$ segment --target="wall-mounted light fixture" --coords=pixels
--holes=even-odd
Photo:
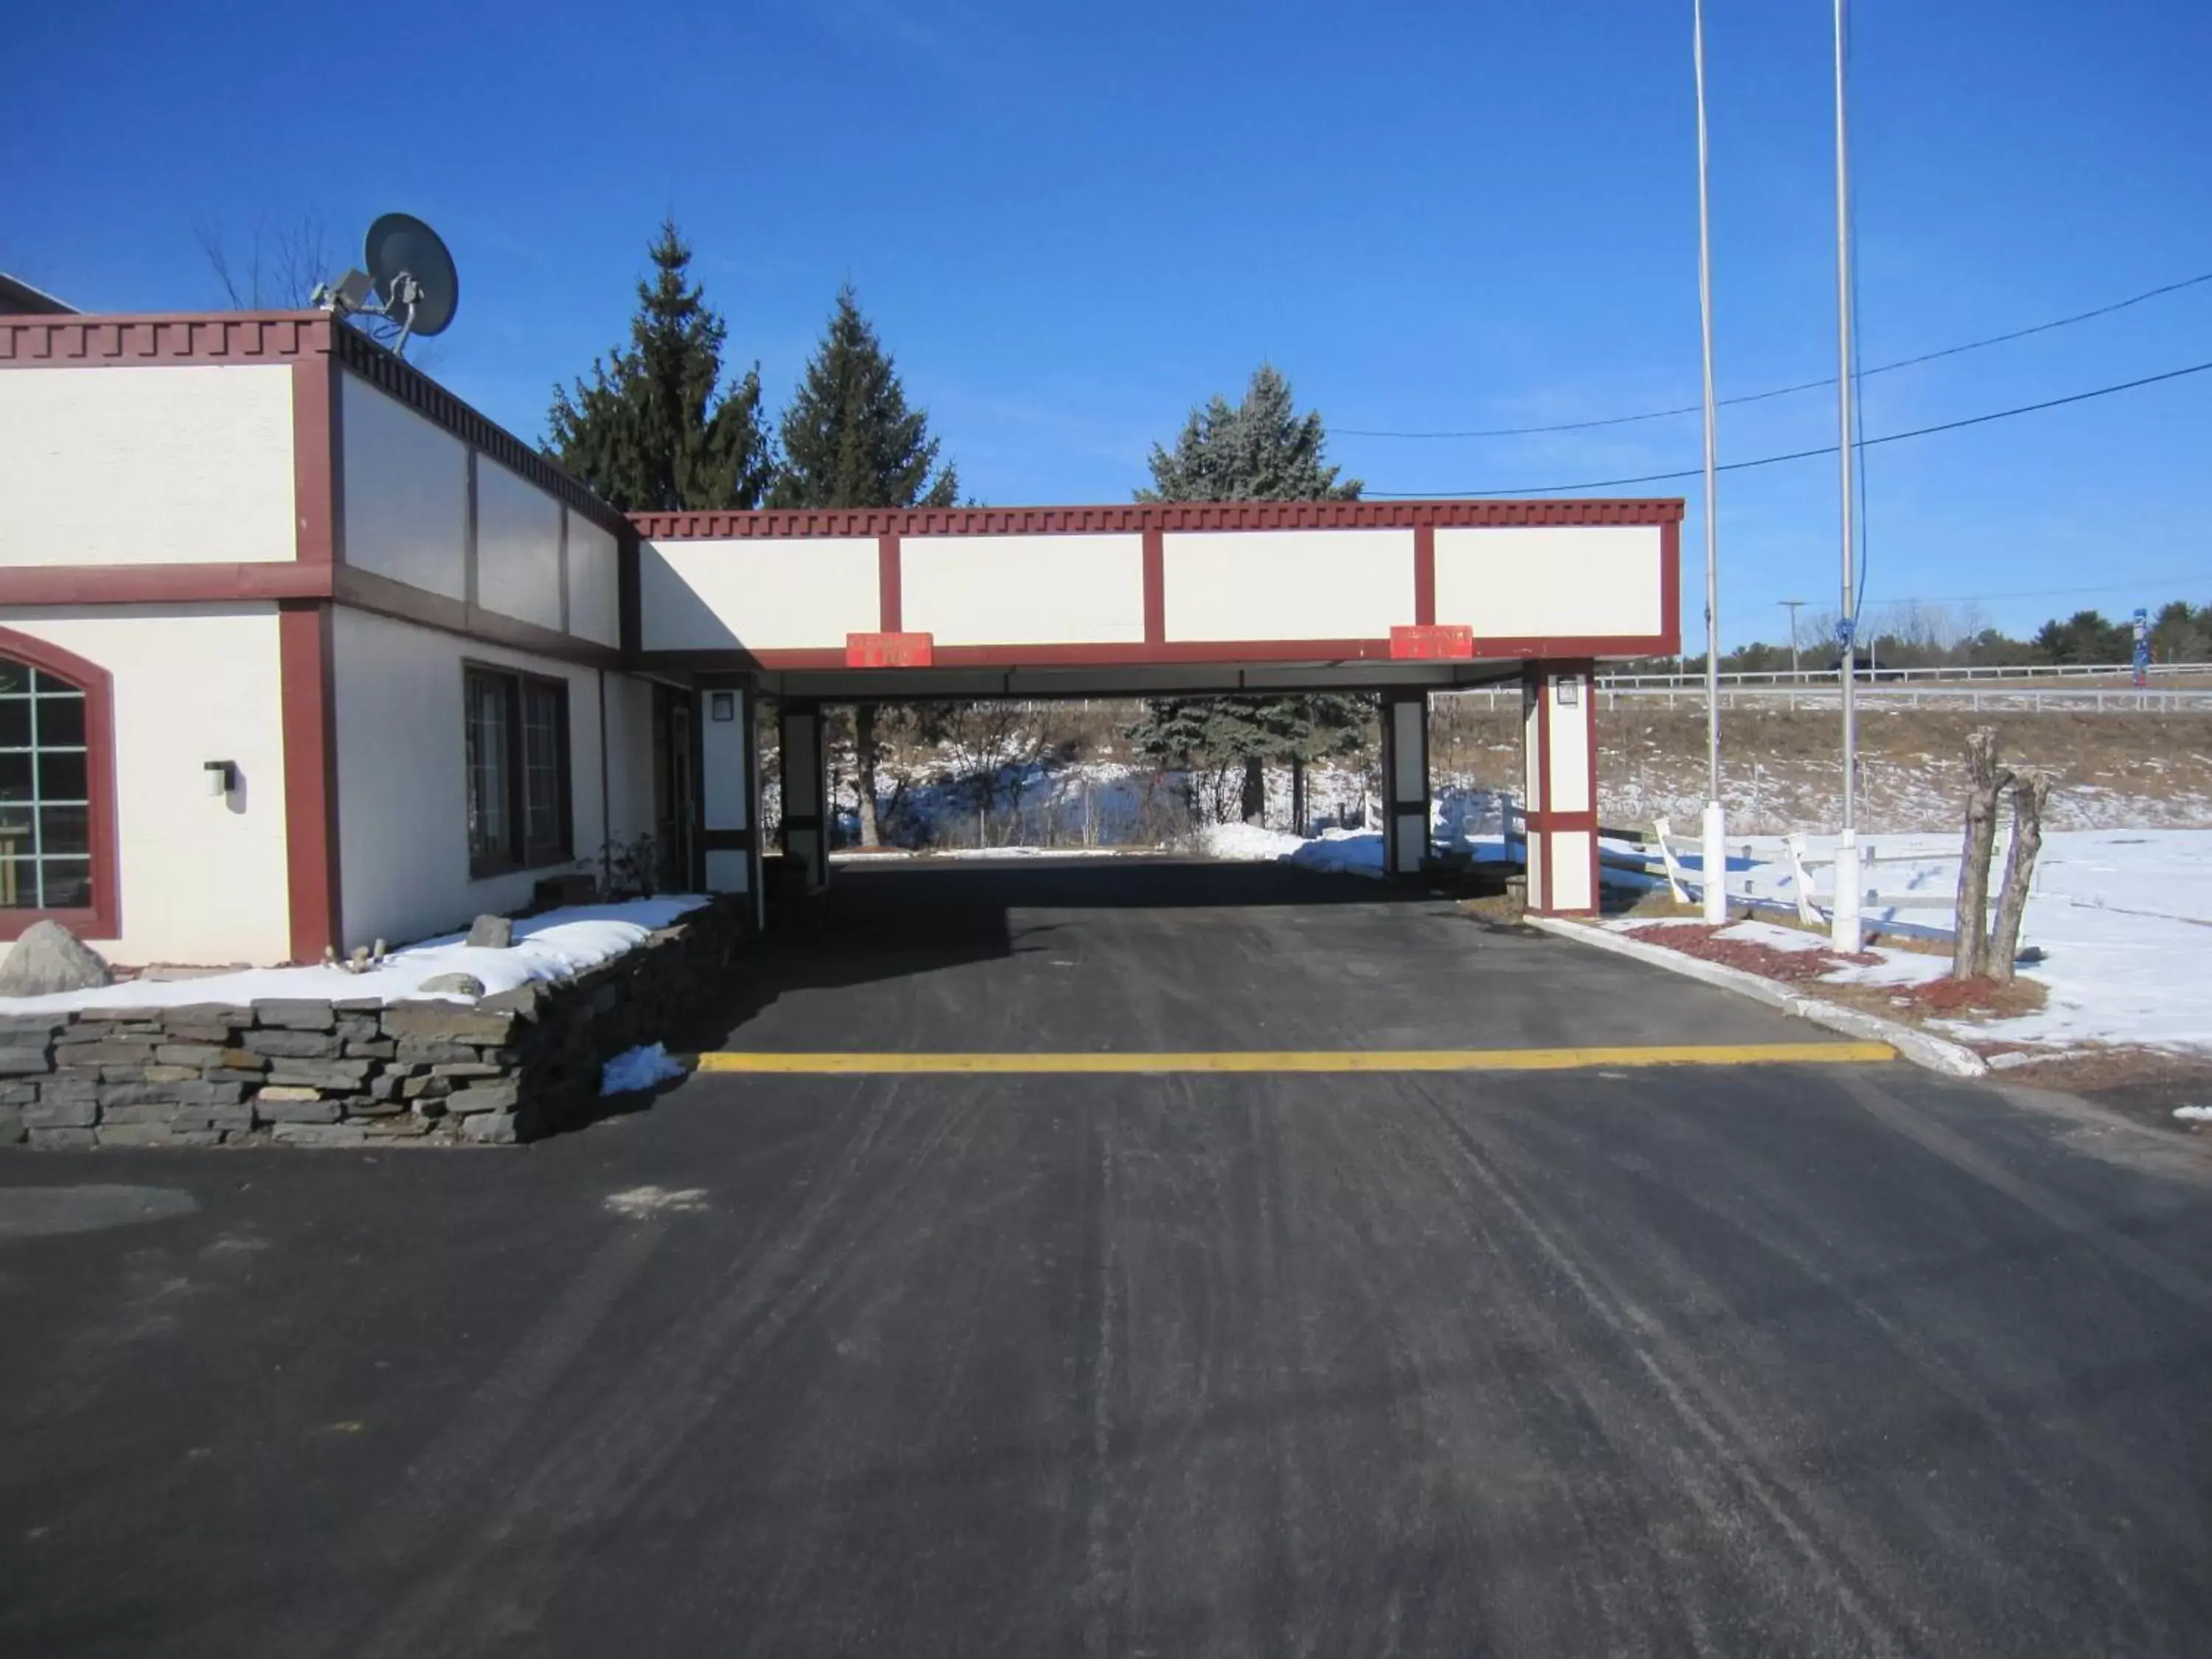
[[[212,798],[222,798],[236,791],[239,781],[239,772],[235,763],[227,760],[215,760],[204,763],[204,769],[206,778],[206,793]]]
[[[716,722],[728,722],[735,720],[735,698],[733,691],[714,691],[709,695],[709,719]]]
[[[1564,676],[1556,680],[1557,696],[1556,700],[1559,706],[1565,707],[1577,706],[1579,698],[1580,681],[1577,676]]]

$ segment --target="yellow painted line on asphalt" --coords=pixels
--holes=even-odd
[[[1662,1066],[1880,1063],[1897,1058],[1889,1044],[1867,1042],[1468,1049],[1048,1053],[890,1053],[714,1051],[697,1055],[699,1072],[756,1074],[1093,1074],[1498,1072]]]

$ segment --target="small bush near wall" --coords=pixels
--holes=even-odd
[[[216,1005],[0,1017],[0,1143],[53,1147],[216,1146],[252,1140],[340,1146],[416,1139],[511,1144],[587,1119],[593,1112],[604,1061],[639,1043],[663,1038],[712,996],[741,932],[741,908],[720,899],[650,935],[636,947],[570,980],[523,987],[469,1004],[439,1001],[259,1000],[246,1007]]]

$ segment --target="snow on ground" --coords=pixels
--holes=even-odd
[[[2039,1012],[2011,1018],[1952,1022],[1948,1028],[1966,1037],[2054,1047],[2094,1043],[2212,1053],[2212,830],[2092,830],[2047,831],[2023,926],[2023,942],[2044,955],[2021,973],[2046,987],[2046,1006]],[[1869,867],[1867,883],[1876,894],[1953,894],[1957,882],[1959,848],[1957,836],[1887,836],[1863,835],[1862,843],[1917,856]],[[1794,879],[1778,838],[1730,839],[1731,896],[1794,906]],[[1948,957],[1876,948],[1880,966],[1845,967],[1827,976],[1835,982],[1911,985],[1948,974]],[[1875,926],[1891,921],[1948,928],[1950,918],[1943,908],[1896,911],[1871,901],[1865,915]],[[1815,894],[1826,908],[1827,872],[1814,869]],[[1833,848],[1834,837],[1810,837],[1812,848]],[[1791,931],[1763,924],[1771,934]]]
[[[357,975],[331,965],[248,969],[175,980],[138,979],[95,989],[27,998],[0,998],[0,1014],[38,1013],[98,1007],[158,1007],[212,1005],[243,1006],[262,999],[400,1000],[423,998],[466,1002],[472,999],[453,992],[423,993],[422,981],[445,974],[466,973],[482,981],[487,994],[572,976],[620,955],[709,899],[702,896],[672,896],[650,899],[564,908],[514,922],[514,945],[505,949],[466,946],[463,932],[441,936],[392,952],[373,970]]]

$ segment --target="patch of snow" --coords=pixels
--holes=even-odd
[[[1330,830],[1316,839],[1304,842],[1288,855],[1287,861],[1302,867],[1330,872],[1352,873],[1378,878],[1383,874],[1382,836],[1378,831]]]
[[[1307,844],[1304,837],[1246,822],[1204,826],[1197,837],[1201,852],[1211,859],[1242,861],[1271,861],[1293,856]]]
[[[643,1219],[665,1213],[690,1213],[706,1210],[707,1188],[666,1189],[652,1184],[611,1194],[603,1200],[603,1206],[611,1212],[634,1219]]]
[[[2184,1105],[2172,1109],[2172,1115],[2175,1118],[2193,1121],[2212,1121],[2212,1106],[2200,1105]]]
[[[425,998],[466,1003],[472,1000],[456,993],[422,993],[422,981],[449,972],[471,974],[490,995],[531,982],[566,979],[621,955],[683,915],[711,902],[704,896],[680,895],[621,902],[566,907],[514,922],[514,945],[506,950],[467,946],[463,930],[395,951],[368,972],[356,974],[329,965],[237,970],[181,980],[135,980],[94,989],[28,998],[0,998],[0,1014],[54,1012],[98,1007],[161,1007],[200,1005],[246,1006],[262,999],[404,1000]]]
[[[657,1042],[653,1044],[634,1048],[607,1060],[603,1068],[600,1096],[609,1097],[648,1090],[661,1082],[684,1077],[687,1073],[684,1066],[667,1053],[664,1045]]]
[[[1780,951],[1796,952],[1816,952],[1826,948],[1831,941],[1824,935],[1815,934],[1754,919],[1747,919],[1723,927],[1715,936],[1720,939],[1754,943]]]
[[[1016,845],[979,848],[938,848],[927,849],[918,855],[925,860],[954,860],[1115,858],[1150,853],[1157,850],[1148,847],[1056,847]]]

